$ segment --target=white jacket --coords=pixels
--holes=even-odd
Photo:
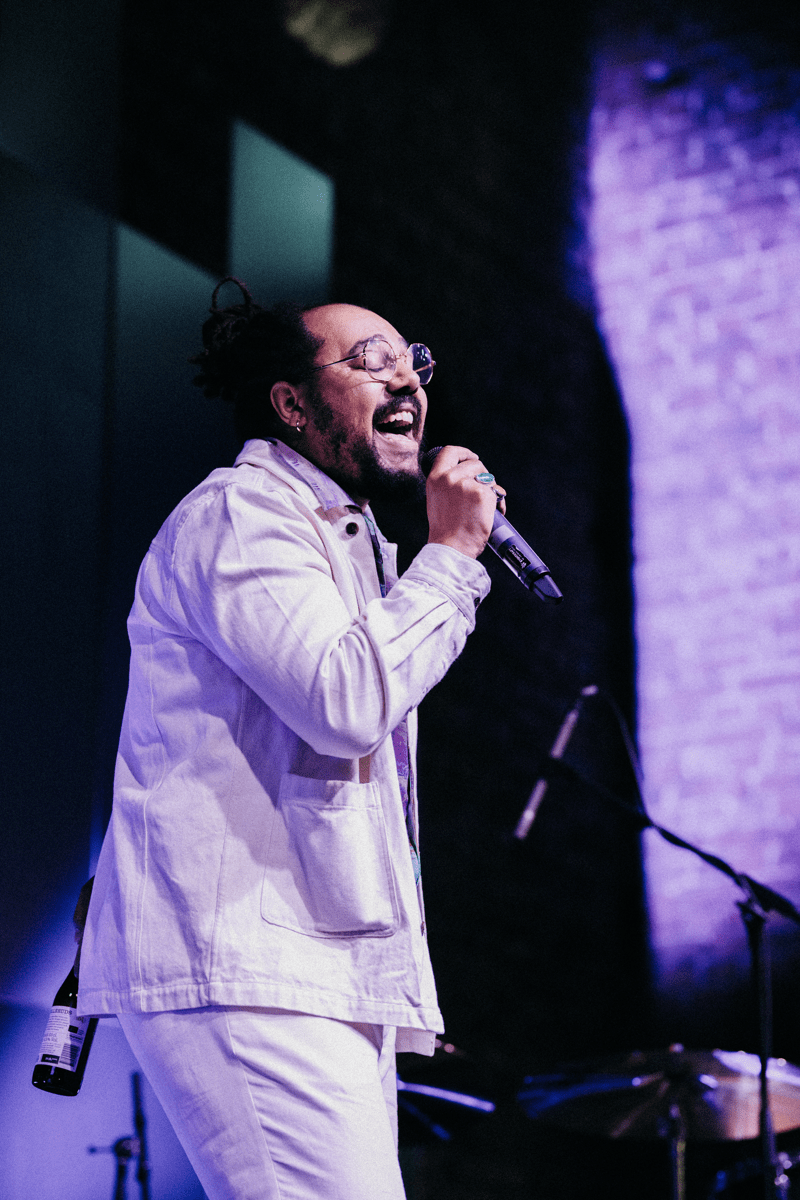
[[[182,501],[158,533],[141,567],[128,626],[132,650],[129,688],[117,763],[112,817],[100,857],[82,952],[79,1005],[84,1013],[141,1012],[215,1005],[258,1005],[399,1027],[399,1047],[432,1052],[433,1032],[442,1030],[403,813],[391,732],[408,713],[412,765],[416,742],[416,706],[460,653],[490,583],[482,565],[448,547],[427,544],[397,582],[394,547],[382,541],[389,594],[381,599],[370,537],[361,511],[324,473],[279,442],[248,441],[233,468],[218,469]]]

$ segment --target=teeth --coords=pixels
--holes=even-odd
[[[397,412],[387,417],[383,423],[397,422],[411,425],[413,422],[413,414],[405,411],[403,412]]]

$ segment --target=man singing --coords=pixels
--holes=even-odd
[[[130,620],[130,681],[117,763],[112,819],[100,858],[82,954],[80,1004],[86,1014],[116,1014],[211,1200],[400,1200],[404,1194],[396,1153],[395,1048],[430,1054],[441,1023],[426,942],[420,885],[415,768],[416,706],[461,652],[490,583],[479,562],[501,491],[473,452],[453,446],[441,450],[426,483],[418,464],[433,360],[423,344],[408,345],[385,319],[348,304],[262,310],[239,283],[244,300],[219,308],[215,290],[195,383],[233,403],[245,445],[233,467],[216,470],[180,503],[156,536],[140,569]],[[395,575],[395,551],[375,527],[368,500],[422,496],[425,490],[430,538],[402,577]]]

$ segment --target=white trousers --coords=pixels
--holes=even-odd
[[[397,1157],[397,1112],[394,1028],[345,1022],[275,1009],[221,1007],[145,1014],[117,1014],[124,1033],[177,1134],[210,1200],[404,1200],[405,1195]]]

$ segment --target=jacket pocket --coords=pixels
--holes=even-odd
[[[269,923],[309,935],[321,937],[390,936],[398,926],[398,908],[378,786],[376,782],[323,781],[287,774],[282,779],[268,852],[261,898],[261,916]]]

